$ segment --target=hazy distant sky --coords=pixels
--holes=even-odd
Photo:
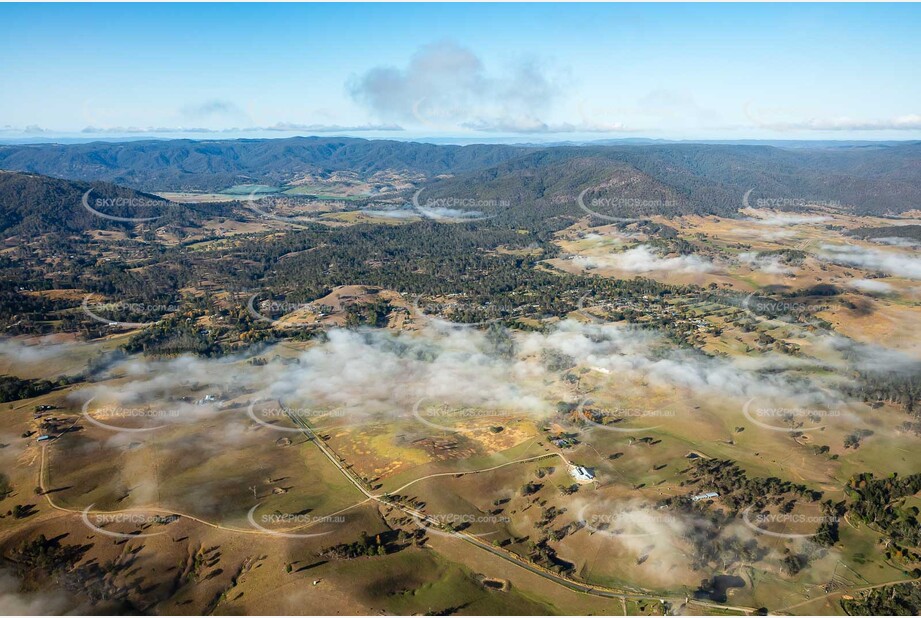
[[[199,137],[274,136],[329,133],[381,137],[451,136],[537,140],[640,137],[683,139],[920,139],[921,127],[921,5],[655,5],[491,4],[441,5],[6,5],[0,5],[0,136],[80,135],[105,137],[134,134]]]

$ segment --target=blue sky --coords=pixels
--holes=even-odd
[[[921,139],[921,6],[846,4],[834,5],[542,4],[136,5],[0,5],[0,133],[5,136],[122,135],[237,137],[324,133],[403,138],[443,136],[545,140],[647,137],[678,139]]]

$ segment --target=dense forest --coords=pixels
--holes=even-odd
[[[432,176],[491,166],[518,155],[526,149],[520,147],[501,145],[443,146],[421,143],[336,137],[296,137],[284,139],[251,139],[208,141],[184,140],[155,140],[118,143],[0,145],[0,168],[86,181],[95,180],[107,181],[146,191],[212,191],[255,181],[273,185],[282,184],[305,172],[348,170],[368,174],[385,170],[410,171]]]
[[[900,477],[894,474],[888,478],[876,479],[872,473],[863,473],[852,478],[846,486],[853,503],[851,510],[855,516],[885,534],[893,541],[887,549],[887,557],[891,556],[898,559],[907,559],[913,562],[921,560],[921,555],[916,554],[912,549],[921,546],[921,529],[918,518],[919,512],[918,507],[904,507],[904,499],[921,491],[921,474]]]
[[[841,605],[848,615],[857,616],[916,616],[921,615],[921,582],[908,582],[873,589],[866,592],[862,597],[842,600]]]
[[[848,233],[853,236],[866,239],[905,239],[911,241],[921,242],[921,225],[892,225],[894,226],[872,227],[866,227],[850,230]]]
[[[69,233],[100,229],[130,231],[136,226],[136,222],[105,218],[91,212],[84,204],[84,199],[89,206],[111,217],[124,218],[149,218],[159,226],[198,226],[208,217],[233,215],[238,206],[234,204],[175,204],[160,197],[104,182],[76,182],[32,174],[0,171],[0,232],[7,236],[19,235],[28,238],[48,233]]]

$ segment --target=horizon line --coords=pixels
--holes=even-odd
[[[902,144],[921,143],[921,138],[890,138],[868,139],[811,137],[789,138],[667,138],[638,136],[586,139],[573,138],[544,140],[509,136],[483,137],[450,136],[425,136],[409,137],[387,136],[360,136],[345,134],[311,134],[307,133],[282,136],[227,137],[189,136],[113,135],[95,137],[61,134],[44,137],[35,136],[25,137],[0,137],[0,145],[11,146],[69,145],[99,143],[122,143],[128,141],[172,142],[176,141],[209,142],[262,141],[300,139],[346,139],[368,141],[393,141],[407,143],[417,143],[446,144],[463,142],[467,145],[505,145],[540,146],[621,144],[626,145],[681,144],[788,144]]]

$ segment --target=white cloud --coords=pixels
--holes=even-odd
[[[499,355],[488,333],[478,330],[429,326],[414,334],[396,334],[383,330],[331,330],[326,340],[300,354],[296,363],[271,362],[257,367],[232,357],[218,360],[187,357],[165,360],[153,360],[135,357],[116,364],[95,382],[73,392],[77,406],[95,396],[91,412],[113,406],[135,409],[152,407],[172,412],[155,417],[151,424],[195,422],[224,415],[237,415],[229,420],[247,421],[240,410],[221,410],[218,405],[196,405],[181,397],[198,398],[209,392],[224,398],[281,399],[291,404],[343,410],[360,417],[375,413],[403,416],[422,398],[456,407],[481,407],[539,416],[551,413],[559,400],[569,398],[557,372],[536,361],[548,350],[573,358],[574,364],[605,369],[613,387],[645,386],[686,389],[695,396],[753,397],[788,400],[825,401],[830,396],[812,382],[790,380],[783,371],[794,365],[752,366],[726,359],[709,358],[692,351],[679,350],[654,333],[613,325],[589,325],[565,319],[548,333],[511,334],[514,353]]]
[[[69,351],[74,349],[73,345],[62,343],[56,343],[43,339],[39,339],[38,343],[28,344],[20,339],[7,338],[0,340],[0,357],[9,357],[17,363],[32,365],[40,363],[63,356]]]
[[[119,126],[102,128],[92,126],[84,128],[81,132],[87,134],[114,134],[118,135],[131,134],[222,134],[276,132],[322,133],[375,132],[404,131],[402,126],[395,124],[371,124],[349,125],[327,124],[305,124],[286,122],[280,122],[273,125],[265,126],[236,127],[223,129],[216,129],[204,127],[187,127],[183,126],[163,127],[130,127]]]
[[[778,213],[771,211],[749,209],[744,211],[753,217],[751,220],[763,225],[774,226],[788,226],[819,223],[830,220],[831,217],[820,215],[802,215]]]
[[[20,615],[55,615],[84,613],[85,609],[76,606],[74,599],[70,598],[61,591],[45,592],[20,592],[20,581],[8,572],[0,571],[0,614],[9,616]]]
[[[823,339],[821,343],[842,354],[853,366],[862,371],[877,372],[887,374],[917,374],[921,367],[921,363],[918,359],[903,352],[886,348],[876,345],[857,342],[842,336],[830,336]]]
[[[403,127],[397,124],[375,124],[371,123],[356,125],[322,124],[304,124],[285,122],[280,122],[273,125],[265,127],[256,127],[241,129],[239,131],[265,131],[327,133],[328,132],[356,132],[379,131],[404,131]]]
[[[776,255],[764,255],[758,252],[742,252],[738,257],[740,261],[753,269],[769,274],[790,274],[793,270],[784,265],[780,256]]]
[[[822,244],[820,256],[830,262],[872,270],[912,279],[921,279],[921,257],[851,245],[836,245]]]
[[[903,237],[883,237],[870,239],[876,242],[898,247],[909,248],[921,247],[921,243],[911,238]]]
[[[149,127],[127,126],[98,127],[94,126],[87,126],[81,130],[81,133],[88,134],[157,134],[184,133],[220,133],[220,130],[211,129],[203,127]]]
[[[572,261],[577,265],[584,268],[612,268],[629,272],[643,273],[658,271],[667,271],[681,273],[703,273],[715,270],[714,264],[707,259],[694,255],[684,255],[673,257],[663,257],[648,245],[639,245],[625,252],[602,256],[578,256]]]
[[[373,216],[396,219],[404,219],[419,218],[420,214],[414,210],[397,209],[391,210],[368,209],[358,211],[362,214]]]
[[[760,230],[756,231],[757,235],[765,240],[772,241],[785,240],[796,236],[796,231],[788,230],[778,229],[780,230]]]
[[[248,118],[245,112],[234,103],[230,101],[217,99],[214,99],[200,103],[184,106],[179,113],[184,117],[197,120],[208,119],[244,119]]]
[[[889,130],[893,131],[914,130],[921,130],[921,114],[909,114],[885,119],[860,119],[848,117],[824,118],[811,118],[803,120],[768,122],[757,122],[761,127],[776,130],[803,130],[826,131],[882,131]]]
[[[868,279],[855,279],[850,281],[848,285],[860,291],[875,294],[887,294],[893,292],[893,287],[886,283],[878,280]]]
[[[560,80],[551,75],[547,67],[532,59],[520,62],[501,74],[490,73],[481,60],[472,50],[448,40],[421,47],[410,59],[405,67],[378,66],[351,80],[349,87],[352,98],[386,121],[409,122],[433,128],[447,127],[489,132],[525,133],[600,132],[624,130],[618,123],[553,123],[542,119],[562,96],[563,89]]]
[[[481,119],[462,123],[461,126],[474,130],[485,132],[535,134],[570,133],[605,133],[631,131],[628,127],[620,123],[602,124],[596,124],[582,123],[578,124],[566,123],[549,124],[535,118],[500,118],[487,120]]]

